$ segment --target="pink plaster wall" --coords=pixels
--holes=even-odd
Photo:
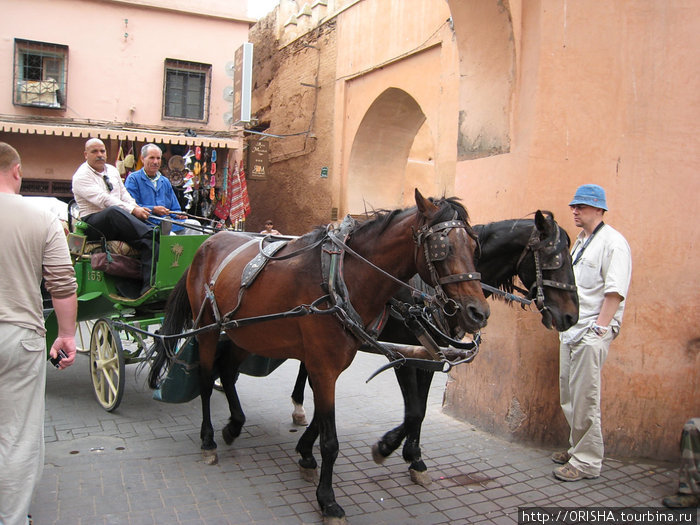
[[[474,222],[524,217],[538,209],[550,209],[572,236],[576,234],[567,204],[579,183],[598,182],[608,189],[610,211],[605,218],[628,238],[633,251],[634,275],[622,334],[614,343],[604,370],[604,424],[608,454],[676,459],[679,428],[687,416],[700,414],[700,354],[697,234],[692,213],[698,206],[698,122],[700,118],[697,58],[700,45],[700,18],[693,0],[587,2],[568,0],[479,0],[349,0],[316,4],[316,17],[327,22],[314,32],[311,17],[300,18],[297,26],[284,24],[304,3],[288,0],[278,10],[284,14],[257,36],[268,46],[271,63],[260,64],[256,108],[272,133],[292,133],[310,129],[315,136],[302,146],[298,137],[274,139],[268,180],[250,183],[255,207],[273,212],[286,232],[307,232],[311,218],[328,221],[331,210],[356,213],[363,197],[376,206],[401,206],[412,181],[463,199]],[[449,412],[510,439],[560,446],[568,434],[558,403],[558,334],[545,330],[536,313],[492,302],[492,314],[478,359],[452,372],[444,403]],[[426,118],[412,145],[391,143],[406,130],[389,133],[375,105],[389,89],[396,96],[380,109],[408,110],[417,108]],[[354,158],[355,144],[372,146],[370,130],[385,147]],[[320,88],[315,99],[300,84],[317,78]],[[320,166],[330,166],[328,179],[318,177]],[[413,157],[422,162],[420,175],[414,171]]]
[[[695,2],[658,0],[640,3],[631,1],[597,3],[564,1],[510,2],[516,55],[514,77],[515,90],[511,108],[510,153],[457,163],[455,185],[457,195],[465,195],[472,216],[480,222],[527,215],[537,208],[549,208],[572,236],[577,234],[567,205],[577,185],[592,182],[603,185],[609,194],[606,220],[625,235],[633,252],[633,277],[622,332],[613,344],[604,369],[603,420],[607,450],[612,454],[676,458],[678,437],[683,421],[700,413],[700,331],[700,286],[697,277],[699,236],[693,213],[700,203],[700,159],[697,154],[700,113],[697,60],[700,50],[700,19]],[[456,370],[445,394],[449,411],[509,437],[560,445],[566,440],[566,427],[557,404],[557,335],[543,330],[537,315],[506,307],[494,307],[481,354],[473,364]],[[518,409],[524,417],[512,419]]]
[[[388,89],[399,89],[410,97],[424,116],[426,128],[419,137],[418,149],[431,150],[430,158],[432,179],[425,189],[429,195],[453,194],[458,118],[457,49],[448,20],[450,13],[446,2],[400,1],[367,1],[358,3],[338,17],[338,48],[336,97],[343,104],[336,104],[336,172],[340,173],[334,202],[338,202],[341,213],[362,213],[365,201],[377,208],[394,208],[413,204],[413,189],[406,185],[405,177],[410,146],[393,142],[395,136],[381,127],[381,115],[376,115],[372,125],[375,143],[382,144],[378,151],[356,150],[359,129],[365,117],[372,118],[372,105]],[[424,142],[427,136],[432,141],[431,147]],[[404,104],[394,108],[400,112]],[[411,133],[416,134],[419,128],[414,128]]]
[[[204,0],[188,0],[185,13],[173,10],[183,5],[161,0],[128,1],[66,0],[5,0],[0,24],[0,70],[6,72],[0,85],[0,120],[18,118],[35,119],[38,124],[76,121],[120,124],[129,123],[156,128],[168,127],[176,134],[190,127],[202,134],[233,130],[222,118],[233,106],[223,98],[224,88],[233,84],[225,70],[227,62],[232,61],[235,50],[246,40],[250,21],[244,17],[246,0],[218,0],[213,4]],[[66,111],[13,106],[12,101],[12,75],[15,38],[68,45],[68,82]],[[162,119],[164,64],[166,58],[212,64],[209,118],[206,123]],[[23,147],[25,178],[69,178],[81,160],[85,138],[63,138],[3,133],[1,139]],[[116,157],[116,145],[110,150],[110,161]]]
[[[172,123],[161,119],[163,90],[164,58],[170,58],[212,64],[212,73],[210,119],[205,127],[216,130],[225,128],[222,116],[225,111],[230,111],[230,104],[224,101],[222,95],[225,86],[232,83],[224,70],[226,63],[232,59],[235,49],[247,39],[248,23],[213,17],[193,17],[173,11],[145,8],[125,3],[65,0],[9,0],[0,23],[0,68],[9,74],[12,70],[14,37],[69,46],[69,61],[67,102],[68,110],[61,112],[12,106],[12,82],[0,82],[0,113],[44,115],[157,125]],[[190,2],[191,12],[197,12],[200,2]]]

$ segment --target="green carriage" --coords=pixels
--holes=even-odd
[[[124,325],[142,329],[161,324],[163,308],[170,293],[192,261],[196,251],[210,235],[161,235],[158,228],[154,229],[154,235],[160,235],[158,254],[152,254],[157,259],[151,278],[151,289],[139,298],[131,299],[120,295],[118,288],[121,277],[93,268],[94,250],[104,253],[110,253],[109,257],[129,257],[116,252],[123,243],[85,243],[85,224],[78,220],[74,225],[74,232],[68,234],[67,239],[74,262],[77,282],[78,308],[77,318],[78,324],[77,343],[85,353],[89,353],[90,371],[96,399],[105,410],[112,411],[119,407],[124,391],[125,365],[145,360],[146,341],[136,332],[124,329]],[[45,311],[47,350],[57,335],[58,326],[55,312],[50,308]]]

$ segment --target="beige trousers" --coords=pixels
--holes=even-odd
[[[561,407],[570,428],[569,444],[570,464],[586,474],[596,476],[600,474],[604,452],[601,418],[601,376],[602,368],[608,353],[608,348],[614,337],[611,329],[602,338],[589,329],[580,341],[572,344],[561,343],[560,348],[560,374],[559,379]]]
[[[34,489],[42,474],[44,461],[44,412],[45,408],[46,354],[45,338],[38,335],[35,331],[0,322],[0,512],[0,525],[25,525]]]

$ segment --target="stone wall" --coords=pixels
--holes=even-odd
[[[254,59],[252,107],[258,122],[256,129],[282,138],[268,137],[271,163],[265,180],[248,179],[252,213],[247,222],[247,229],[253,231],[262,229],[265,220],[272,219],[277,229],[286,234],[303,234],[318,225],[324,225],[331,221],[332,215],[329,177],[321,177],[322,167],[330,168],[333,159],[332,146],[336,52],[335,19],[328,21],[282,46],[278,38],[279,8],[253,28],[249,39],[254,45]]]

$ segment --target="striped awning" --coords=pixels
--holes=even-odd
[[[176,134],[153,130],[113,128],[99,126],[91,127],[83,127],[63,125],[51,125],[28,123],[0,122],[0,131],[10,133],[33,134],[41,135],[87,138],[95,137],[104,140],[125,140],[141,142],[148,142],[221,148],[242,149],[242,139],[238,137],[223,137],[208,135],[187,136],[182,134]]]

